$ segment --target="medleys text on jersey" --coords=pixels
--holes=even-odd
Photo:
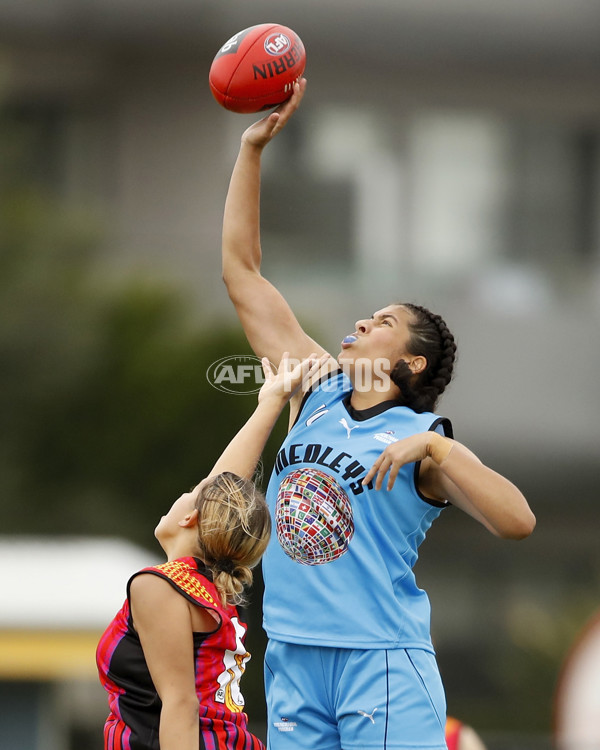
[[[298,444],[291,444],[282,448],[277,455],[275,462],[274,471],[278,476],[287,467],[293,465],[315,464],[326,468],[340,476],[343,481],[349,481],[348,487],[354,495],[360,495],[366,487],[361,483],[367,473],[367,469],[349,453],[336,451],[332,447],[316,443],[306,445]],[[373,486],[371,481],[367,486],[371,490]]]

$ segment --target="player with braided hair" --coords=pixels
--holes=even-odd
[[[433,411],[439,398],[452,378],[456,352],[455,341],[444,320],[424,307],[409,303],[401,305],[414,314],[408,325],[411,334],[408,348],[410,353],[424,356],[427,364],[424,370],[415,376],[405,360],[400,358],[391,373],[392,382],[400,389],[403,403],[417,412]]]
[[[264,558],[264,624],[269,640],[264,661],[270,750],[381,750],[385,748],[444,750],[445,698],[430,635],[430,605],[426,594],[416,584],[413,568],[428,527],[450,503],[459,507],[502,538],[520,539],[530,535],[536,521],[523,495],[514,484],[485,465],[466,447],[454,440],[450,422],[433,411],[452,376],[456,351],[454,339],[441,317],[416,304],[391,304],[360,320],[342,341],[339,356],[329,358],[305,391],[290,401],[290,430],[277,455],[266,495],[276,530]],[[261,275],[260,211],[260,179],[262,151],[297,109],[307,84],[301,79],[289,101],[244,131],[226,199],[223,229],[223,279],[255,354],[277,362],[283,350],[298,358],[325,351],[304,332],[282,294]]]

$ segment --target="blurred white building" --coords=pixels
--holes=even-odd
[[[37,134],[33,157],[39,171],[64,199],[96,209],[107,227],[106,259],[115,273],[143,267],[194,284],[205,307],[233,315],[219,278],[220,225],[226,188],[241,132],[255,118],[227,113],[213,101],[207,83],[209,65],[220,44],[238,29],[273,18],[296,29],[307,46],[309,89],[299,116],[267,153],[263,195],[265,267],[307,322],[323,329],[333,350],[356,318],[392,299],[414,298],[442,311],[460,339],[460,373],[445,402],[464,438],[530,462],[575,462],[583,472],[600,449],[595,373],[600,363],[597,329],[600,312],[600,91],[600,2],[579,0],[567,4],[541,0],[512,4],[480,0],[450,0],[305,3],[294,8],[263,0],[252,3],[133,2],[5,0],[0,7],[0,93],[16,120]]]
[[[0,537],[0,694],[2,698],[2,710],[0,714],[0,747],[7,750],[66,750],[70,747],[90,750],[101,745],[103,719],[108,713],[107,699],[99,683],[94,653],[100,637],[124,601],[126,581],[139,569],[159,562],[151,553],[119,539]],[[97,743],[90,744],[90,736],[96,736]]]

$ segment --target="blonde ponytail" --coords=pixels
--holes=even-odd
[[[202,486],[196,505],[199,511],[198,534],[198,544],[202,558],[213,573],[213,581],[224,604],[243,604],[245,590],[252,584],[253,576],[252,571],[264,553],[270,536],[271,526],[270,514],[263,493],[250,481],[227,471],[212,478]]]

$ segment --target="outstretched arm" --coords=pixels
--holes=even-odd
[[[386,488],[391,489],[401,466],[410,462],[422,461],[418,488],[428,497],[440,500],[449,500],[481,523],[497,536],[510,539],[521,539],[530,535],[535,527],[535,517],[522,493],[513,483],[481,462],[477,456],[460,443],[435,432],[424,432],[398,441],[387,447],[375,462],[363,481],[364,485],[375,479],[375,488],[380,490],[387,474]]]
[[[329,356],[326,352],[320,358],[314,355],[293,366],[289,363],[287,351],[282,358],[276,375],[266,357],[262,362],[265,375],[265,382],[259,394],[259,402],[255,410],[248,420],[231,441],[218,460],[209,475],[210,477],[228,470],[242,477],[252,478],[267,440],[283,408],[304,380],[312,378]]]
[[[294,359],[303,359],[313,352],[319,354],[325,351],[304,332],[286,301],[277,289],[261,275],[260,208],[260,174],[263,149],[285,125],[298,107],[304,94],[306,80],[296,83],[293,96],[276,110],[247,129],[243,134],[239,153],[233,171],[225,204],[222,239],[222,272],[228,293],[235,307],[249,342],[257,356],[266,357],[272,362],[279,362],[284,351],[288,351]]]

